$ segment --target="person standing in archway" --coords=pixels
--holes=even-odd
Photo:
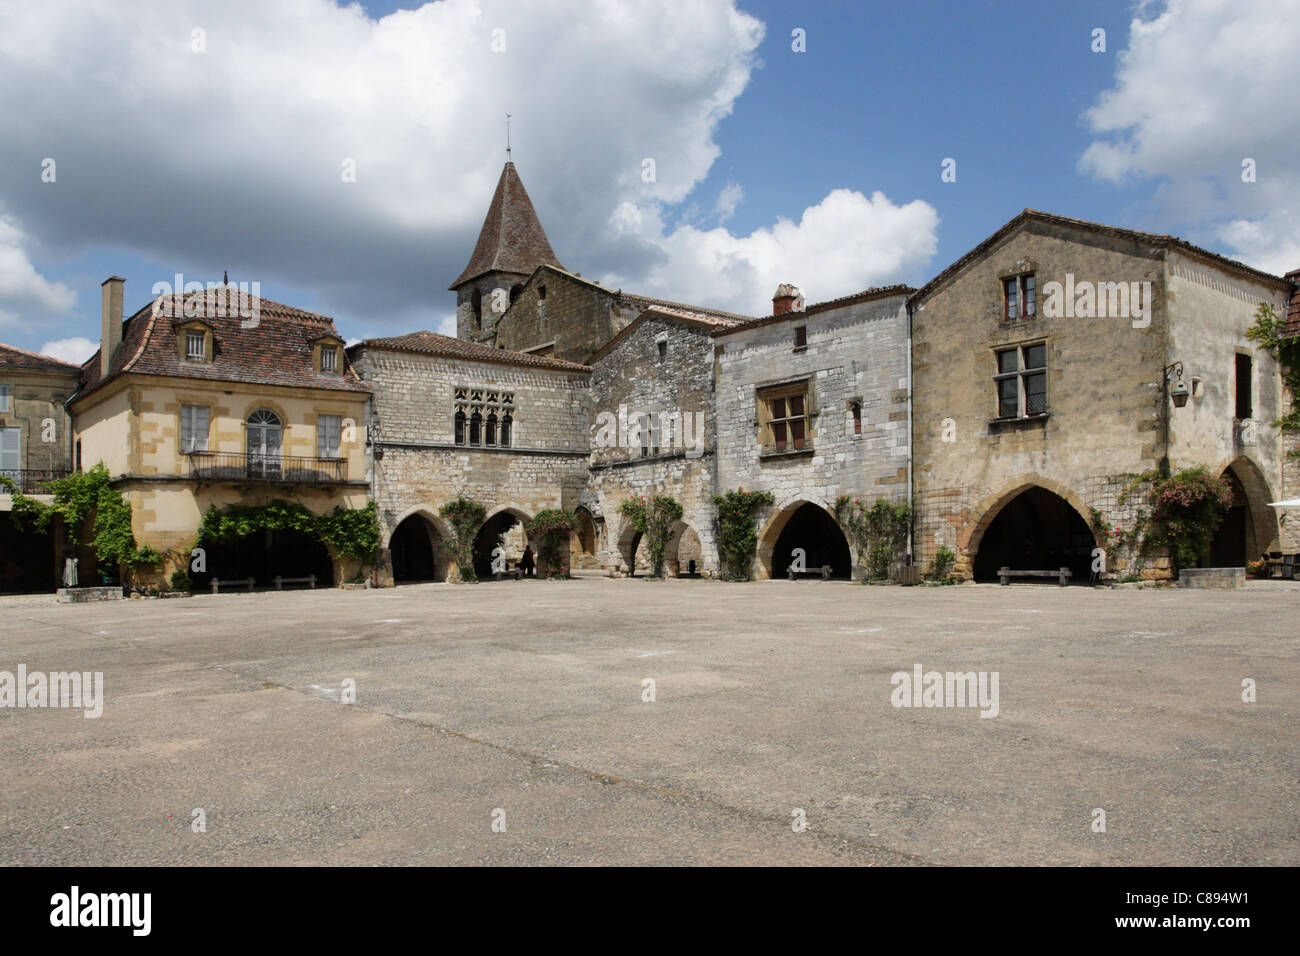
[[[525,576],[532,577],[535,565],[534,558],[531,546],[526,546],[523,553],[519,566]]]

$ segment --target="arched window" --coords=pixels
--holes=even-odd
[[[510,447],[511,443],[513,418],[511,414],[507,411],[501,419],[500,428],[499,444],[503,447]]]
[[[469,444],[474,445],[480,445],[482,442],[482,416],[480,412],[476,411],[471,415],[470,422]]]
[[[455,444],[466,444],[466,417],[463,410],[458,410],[455,414]]]
[[[497,432],[498,422],[496,413],[494,411],[488,413],[486,424],[485,445],[497,445]]]
[[[278,415],[272,411],[262,408],[252,412],[247,421],[247,432],[246,441],[248,474],[253,477],[279,477],[281,473],[282,423]]]

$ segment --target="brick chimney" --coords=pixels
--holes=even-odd
[[[782,283],[778,287],[773,297],[773,315],[781,315],[793,311],[803,311],[803,297],[798,288],[791,284]]]
[[[107,377],[113,360],[122,340],[124,289],[125,278],[115,276],[111,276],[102,283],[101,332],[101,377]]]

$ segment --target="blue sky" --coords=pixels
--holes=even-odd
[[[128,309],[146,305],[152,285],[182,270],[188,279],[258,279],[264,296],[333,315],[347,338],[448,326],[455,296],[444,290],[467,260],[503,159],[503,112],[514,112],[514,158],[562,262],[602,282],[678,300],[756,313],[779,280],[800,284],[811,302],[894,281],[921,284],[1026,207],[1182,237],[1275,271],[1300,266],[1294,221],[1296,120],[1274,107],[1297,88],[1296,67],[1269,49],[1297,49],[1297,0],[1062,3],[1020,2],[816,3],[801,7],[767,0],[663,7],[585,3],[527,5],[455,0],[433,5],[369,3],[349,11],[320,0],[285,8],[239,0],[219,6],[183,0],[166,17],[129,0],[108,10],[88,4],[74,29],[53,10],[0,29],[0,108],[0,339],[32,350],[71,339],[56,355],[98,339],[98,284],[110,273],[126,276]],[[350,189],[336,186],[339,157],[357,154],[362,173]],[[640,156],[656,157],[660,181],[649,188],[635,178]],[[1259,156],[1260,182],[1241,184],[1237,167],[1241,157]],[[59,159],[57,185],[37,181],[43,157]],[[511,46],[493,57],[489,31],[500,24]],[[104,48],[121,48],[122,62],[89,66]],[[191,56],[191,26],[203,24],[206,49]],[[956,182],[940,181],[943,159],[956,160]],[[1094,28],[1106,30],[1106,53],[1092,51]],[[154,68],[142,74],[131,60],[149,52]],[[806,52],[792,51],[794,29],[804,30]],[[1134,37],[1134,17],[1159,27]],[[1099,126],[1084,117],[1102,103]]]

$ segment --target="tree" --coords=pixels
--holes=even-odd
[[[473,546],[476,535],[486,516],[486,507],[478,501],[459,495],[455,500],[445,503],[439,510],[439,514],[448,520],[452,526],[455,536],[452,549],[461,582],[471,583],[477,581],[473,558]]]
[[[770,492],[762,491],[745,492],[742,487],[711,498],[716,508],[719,528],[719,547],[726,564],[729,579],[739,581],[749,580],[752,572],[752,565],[757,544],[757,534],[754,524],[754,515],[760,508],[774,504],[775,498]]]

